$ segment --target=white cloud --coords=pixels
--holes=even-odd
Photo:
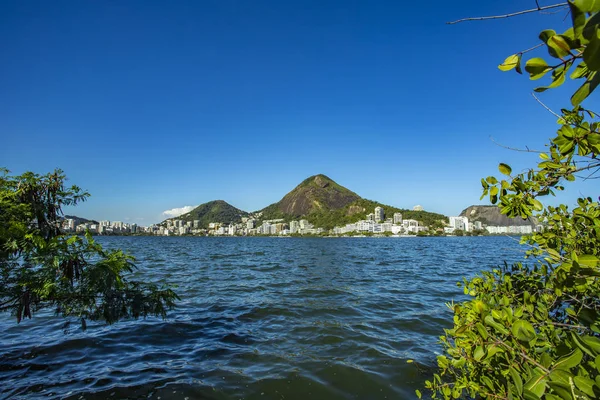
[[[170,218],[176,217],[191,211],[197,206],[184,206],[184,207],[169,209],[171,210],[166,210],[162,213],[165,217]]]

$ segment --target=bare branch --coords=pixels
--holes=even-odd
[[[532,97],[543,107],[559,119],[563,119],[563,117],[562,117],[556,113],[547,106],[533,93],[531,93]]]
[[[540,44],[534,46],[528,49],[522,51],[517,54],[523,54],[538,48],[545,45],[544,43],[540,43]]]
[[[523,149],[510,147],[499,143],[491,136],[490,135],[490,140],[495,144],[500,147],[510,150],[521,152],[534,153],[538,153],[538,154],[542,153],[546,153],[546,151],[534,150],[532,150],[528,148]]]
[[[467,21],[475,21],[495,19],[499,19],[512,17],[534,12],[538,12],[546,10],[551,9],[568,6],[568,3],[561,3],[547,6],[539,7],[532,9],[506,14],[501,15],[478,17],[473,17],[465,18],[450,22],[447,22],[447,24],[454,24]]]

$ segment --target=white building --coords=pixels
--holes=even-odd
[[[290,229],[290,233],[297,233],[300,227],[300,226],[299,222],[294,220],[295,221],[291,221],[289,225]]]
[[[393,218],[393,223],[396,224],[402,224],[402,214],[400,213],[394,213]]]
[[[380,222],[384,221],[385,217],[385,215],[384,211],[382,207],[376,207],[374,211],[374,217],[376,222]]]
[[[449,226],[452,230],[453,233],[453,231],[458,229],[464,231],[469,231],[469,222],[467,217],[455,216],[450,216],[449,219]]]
[[[416,205],[413,207],[413,211],[422,211],[424,210],[423,206],[419,205]]]

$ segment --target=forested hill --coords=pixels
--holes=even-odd
[[[385,214],[385,218],[392,218],[394,213],[401,213],[404,219],[413,219],[419,221],[423,226],[441,227],[448,221],[447,217],[441,214],[425,211],[417,211],[397,208],[374,201],[361,198],[338,210],[326,211],[322,212],[318,211],[305,216],[307,220],[316,226],[330,229],[336,226],[340,226],[366,219],[366,215],[373,212],[376,207],[383,207]]]
[[[270,205],[261,211],[263,220],[276,219],[280,218],[287,221],[304,218],[316,226],[328,229],[365,219],[367,214],[372,213],[376,207],[383,207],[387,219],[397,212],[402,213],[404,219],[415,219],[427,226],[442,226],[447,219],[444,215],[423,211],[416,211],[396,208],[363,198],[324,175],[320,174],[307,178],[278,202]]]
[[[210,222],[217,222],[225,224],[241,222],[241,218],[249,215],[248,213],[233,206],[222,200],[215,200],[200,205],[191,211],[178,217],[171,219],[176,219],[186,221],[199,221],[199,228],[207,228]],[[163,221],[164,224],[167,221]]]
[[[322,212],[327,213],[341,209],[361,198],[357,194],[340,185],[325,175],[319,174],[306,179],[283,197],[279,202],[270,205],[261,211],[263,219],[290,218],[300,218],[318,212]]]

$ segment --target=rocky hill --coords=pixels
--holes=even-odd
[[[317,227],[328,229],[365,219],[367,214],[372,213],[375,207],[382,207],[387,217],[392,217],[393,213],[400,212],[404,219],[415,219],[428,226],[441,226],[442,221],[448,221],[444,215],[422,211],[416,211],[396,208],[363,198],[324,175],[316,175],[308,178],[287,194],[280,201],[261,210],[263,220],[282,218],[288,220],[304,218]]]
[[[300,218],[316,212],[328,212],[341,209],[361,198],[357,194],[338,184],[331,179],[324,175],[320,174],[306,179],[290,192],[283,197],[279,202],[272,204],[261,211],[264,219],[287,218]]]
[[[209,223],[214,222],[219,222],[225,224],[240,222],[242,217],[248,216],[248,213],[233,206],[222,200],[215,200],[200,205],[191,211],[178,217],[170,219],[177,219],[185,221],[190,221],[199,220],[199,228],[207,228]]]
[[[99,222],[95,220],[91,220],[84,218],[76,216],[70,215],[66,215],[65,214],[64,219],[72,219],[74,220],[76,225],[80,225],[86,223],[95,224],[99,224]]]
[[[461,212],[459,216],[466,216],[470,222],[474,222],[479,221],[485,225],[496,226],[514,226],[537,225],[537,221],[534,217],[530,220],[524,220],[521,218],[509,218],[505,215],[501,214],[500,209],[494,205],[472,205]]]

